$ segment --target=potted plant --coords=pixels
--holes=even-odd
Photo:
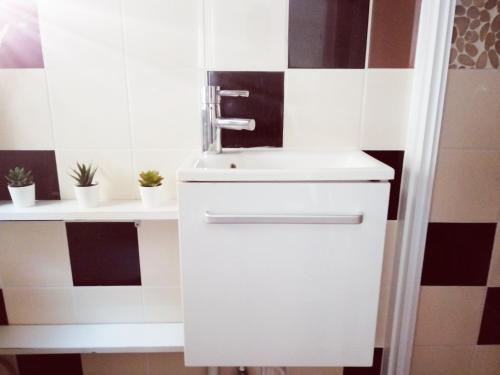
[[[139,174],[140,192],[141,197],[143,204],[146,208],[152,208],[160,206],[163,202],[163,194],[162,184],[163,178],[158,171],[154,170],[149,170],[147,171],[143,171]]]
[[[13,169],[9,170],[7,176],[5,176],[8,183],[8,189],[14,205],[17,208],[22,208],[34,206],[35,202],[35,187],[34,178],[31,170],[27,170],[22,167],[16,167]]]
[[[82,208],[89,208],[96,207],[99,202],[99,187],[97,182],[94,183],[94,178],[97,168],[92,166],[92,164],[87,165],[83,163],[81,164],[77,161],[77,168],[72,170],[74,174],[69,175],[78,183],[74,187],[75,195],[79,205]]]

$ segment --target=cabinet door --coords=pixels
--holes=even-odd
[[[189,366],[368,366],[372,364],[389,190],[389,183],[179,183],[180,218],[180,243],[185,329],[185,360]]]

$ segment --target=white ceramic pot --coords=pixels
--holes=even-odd
[[[141,199],[145,208],[153,208],[161,206],[164,202],[164,190],[162,185],[154,187],[146,187],[140,186],[140,191]]]
[[[96,184],[91,186],[74,186],[75,195],[78,202],[80,208],[90,208],[98,206],[99,202],[99,186],[100,185]]]
[[[35,184],[30,185],[22,187],[14,187],[8,186],[9,192],[14,205],[17,208],[24,208],[34,206],[35,202]]]

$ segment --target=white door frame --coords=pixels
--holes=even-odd
[[[384,354],[382,375],[404,375],[409,374],[411,362],[424,252],[431,201],[447,77],[450,46],[456,0],[422,0],[420,14],[409,124],[407,147],[403,172],[399,214],[400,220],[398,238],[398,254],[394,286],[392,297],[392,310],[388,320],[393,323],[389,326],[390,344]]]

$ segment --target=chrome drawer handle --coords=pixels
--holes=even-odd
[[[305,214],[236,214],[214,213],[207,211],[205,214],[205,219],[208,224],[361,224],[363,221],[363,214],[343,215],[331,215],[321,214],[317,215]]]

